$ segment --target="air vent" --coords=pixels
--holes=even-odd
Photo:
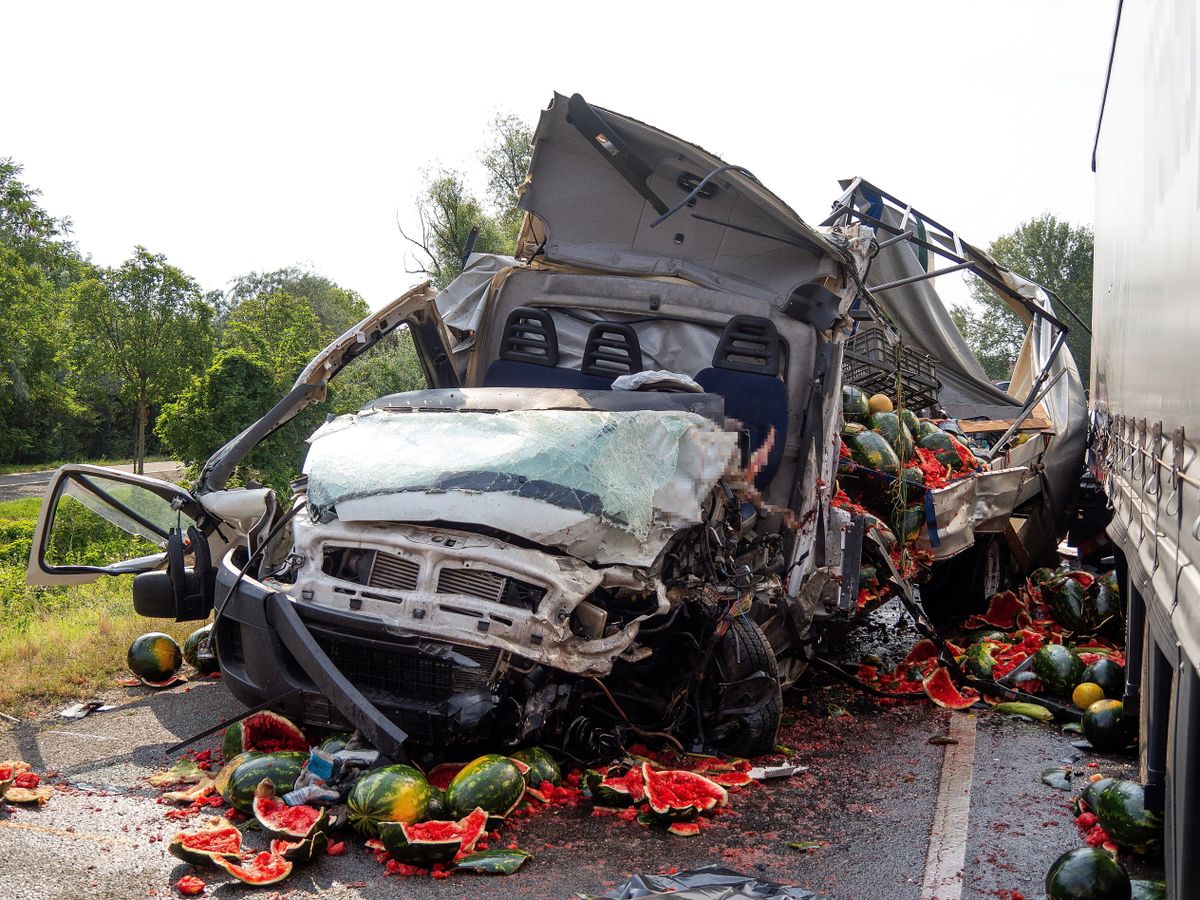
[[[416,562],[387,553],[376,552],[367,586],[395,590],[415,590],[418,582],[419,566]]]
[[[464,568],[443,568],[439,576],[437,593],[466,595],[499,603],[503,596],[507,579],[498,573]]]

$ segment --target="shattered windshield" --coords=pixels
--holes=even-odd
[[[498,413],[444,413],[382,412],[338,417],[313,434],[305,469],[309,477],[308,498],[322,516],[334,514],[340,502],[383,494],[461,492],[484,495],[499,493],[528,498],[597,518],[642,540],[650,533],[657,505],[668,504],[680,473],[692,480],[698,472],[681,472],[681,445],[686,445],[683,468],[691,471],[697,442],[704,446],[704,479],[711,484],[724,468],[734,439],[708,420],[692,413],[652,411],[528,410]]]

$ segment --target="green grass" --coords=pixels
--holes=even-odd
[[[26,566],[40,500],[31,498],[0,503],[0,674],[0,709],[15,715],[47,710],[52,704],[91,697],[128,675],[125,659],[130,642],[141,633],[163,630],[181,642],[197,624],[143,618],[133,611],[130,576],[101,578],[96,583],[70,587],[36,587],[25,584]],[[94,561],[80,555],[79,562],[109,562],[121,555],[129,538],[113,534],[107,526],[99,525],[92,530]],[[89,525],[76,521],[70,523],[72,537],[78,539]]]
[[[0,476],[4,475],[55,469],[70,463],[81,463],[90,465],[109,466],[132,464],[133,458],[124,458],[122,459],[94,460],[83,461],[77,460],[56,460],[43,462],[21,463],[0,463]],[[145,458],[145,463],[167,461],[170,457],[164,456],[149,456]]]

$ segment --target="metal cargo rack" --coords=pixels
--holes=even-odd
[[[936,359],[913,348],[890,342],[882,329],[873,327],[863,328],[845,341],[843,363],[843,383],[855,385],[869,394],[882,393],[892,397],[899,379],[904,407],[913,410],[922,410],[936,406],[941,385],[936,376]]]

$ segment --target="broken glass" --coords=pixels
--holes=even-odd
[[[709,489],[724,469],[737,439],[701,416],[680,411],[525,410],[499,413],[382,411],[341,416],[314,433],[304,471],[309,475],[308,497],[321,516],[335,514],[339,502],[384,494],[461,492],[482,495],[501,493],[533,499],[601,520],[644,541],[655,522],[656,504],[673,514],[680,511],[680,480],[688,484],[688,505],[698,504],[697,489]]]

